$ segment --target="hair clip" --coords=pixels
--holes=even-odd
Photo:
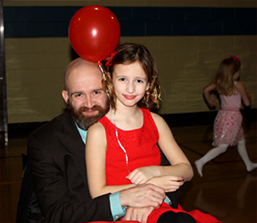
[[[113,51],[110,56],[110,57],[106,63],[105,65],[108,66],[112,66],[112,62],[111,64],[113,58],[117,53],[117,51]]]
[[[240,62],[240,60],[237,56],[234,55],[232,56],[229,57],[236,60],[239,62]]]

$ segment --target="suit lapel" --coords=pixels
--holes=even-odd
[[[73,119],[68,112],[65,112],[64,115],[62,125],[60,130],[61,132],[61,139],[68,150],[74,155],[77,160],[78,170],[79,168],[80,173],[85,184],[87,187],[87,176],[85,160],[85,145],[81,138],[74,121]]]

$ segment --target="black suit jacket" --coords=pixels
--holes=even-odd
[[[109,199],[109,195],[105,195],[92,200],[88,189],[85,159],[85,146],[75,125],[74,121],[67,111],[50,122],[40,128],[31,134],[28,139],[28,153],[34,189],[42,212],[42,216],[39,221],[42,222],[73,222],[104,221],[112,221],[113,219],[110,210]]]
[[[88,189],[85,159],[85,146],[76,127],[73,119],[68,112],[65,112],[31,134],[28,139],[28,154],[30,162],[30,166],[33,182],[33,186],[42,211],[42,215],[39,222],[77,222],[100,221],[113,221],[110,209],[109,198],[109,194],[101,196],[92,200]],[[183,187],[176,192],[168,194],[173,203],[172,207],[176,207],[186,187]],[[168,162],[162,156],[162,163]]]

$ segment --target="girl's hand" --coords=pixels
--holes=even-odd
[[[172,176],[158,176],[160,177],[155,177],[146,182],[149,183],[150,183],[160,187],[164,189],[166,193],[167,192],[173,192],[177,190],[181,186],[184,184],[184,181],[182,177]]]
[[[216,107],[216,102],[211,100],[211,101],[208,102],[209,106],[212,107]]]
[[[126,178],[130,180],[132,183],[137,185],[139,184],[143,184],[147,182],[149,180],[154,177],[154,170],[153,172],[154,166],[146,166],[148,167],[144,167],[138,168],[131,172]]]

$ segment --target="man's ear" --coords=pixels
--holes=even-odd
[[[62,96],[64,100],[66,103],[67,104],[69,96],[68,98],[68,92],[65,90],[62,91]]]

